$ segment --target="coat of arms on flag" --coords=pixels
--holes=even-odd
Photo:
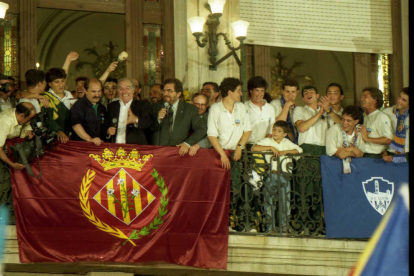
[[[118,169],[114,175],[93,195],[93,199],[105,210],[124,224],[129,225],[141,215],[156,198],[156,196],[143,186],[131,174],[126,171],[126,168],[141,172],[146,163],[152,158],[151,154],[141,157],[136,149],[132,150],[127,156],[127,152],[120,147],[115,154],[108,149],[103,150],[102,158],[98,155],[91,154],[90,157],[102,167],[106,171]],[[142,236],[150,235],[151,230],[155,230],[164,222],[162,218],[168,212],[167,207],[168,203],[167,192],[167,188],[162,178],[155,169],[150,173],[154,180],[160,193],[160,206],[156,215],[149,225],[144,226],[141,230],[133,229],[128,235],[118,228],[103,221],[103,218],[99,218],[92,209],[89,200],[89,191],[92,184],[99,185],[99,183],[94,183],[96,173],[93,169],[89,169],[83,178],[79,195],[81,207],[86,218],[99,229],[116,237],[127,240],[123,244],[129,242],[135,246],[134,240],[138,239]]]
[[[394,183],[387,180],[382,177],[373,177],[363,182],[362,182],[365,195],[366,195],[367,199],[373,208],[379,213],[383,215],[389,207],[393,197],[394,191]]]

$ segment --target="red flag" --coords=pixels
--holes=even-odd
[[[41,157],[42,178],[38,180],[29,176],[25,171],[12,171],[12,178],[20,261],[24,263],[31,262],[82,262],[86,261],[119,262],[145,262],[162,261],[205,268],[226,268],[227,262],[230,173],[221,168],[220,160],[214,150],[199,150],[196,156],[179,156],[177,147],[142,146],[119,144],[104,144],[98,147],[90,143],[72,141],[65,144],[61,144]],[[32,166],[35,173],[39,170],[35,162]]]

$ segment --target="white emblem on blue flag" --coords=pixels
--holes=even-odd
[[[362,182],[363,189],[368,201],[375,210],[382,215],[386,212],[392,200],[394,192],[394,183],[387,180],[382,177],[372,177],[367,180]]]

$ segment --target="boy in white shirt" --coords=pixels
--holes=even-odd
[[[284,176],[283,173],[288,172],[287,165],[293,158],[287,157],[278,158],[282,162],[278,167],[278,162],[271,159],[272,155],[266,155],[265,158],[268,163],[272,165],[272,172],[266,180],[267,186],[265,186],[265,195],[264,206],[266,214],[271,218],[274,218],[276,206],[272,199],[280,191],[281,195],[282,217],[282,225],[280,225],[283,232],[287,232],[287,228],[288,224],[287,220],[287,216],[290,212],[290,206],[289,199],[286,195],[290,193],[291,188],[289,183]],[[287,122],[283,121],[278,121],[273,125],[272,134],[272,138],[264,138],[252,147],[252,151],[272,151],[274,157],[286,156],[288,154],[298,154],[304,152],[301,148],[286,138],[289,132],[289,126]],[[275,219],[272,219],[272,226],[270,223],[266,224],[266,231],[268,232],[275,228]],[[280,189],[276,188],[280,185]],[[272,196],[272,190],[274,194]]]
[[[347,106],[343,111],[341,124],[335,124],[328,130],[326,140],[326,152],[328,156],[334,156],[334,155],[343,160],[343,172],[346,174],[351,173],[350,163],[352,158],[359,158],[363,156],[365,148],[365,143],[362,138],[362,136],[358,128],[363,116],[363,111],[360,107],[352,106]]]

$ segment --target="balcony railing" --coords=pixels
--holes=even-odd
[[[319,157],[308,154],[302,154],[274,157],[272,152],[257,152],[245,151],[240,160],[232,163],[231,176],[230,209],[230,230],[238,232],[259,232],[271,235],[296,236],[318,236],[325,235],[325,231],[323,211],[322,187]]]

